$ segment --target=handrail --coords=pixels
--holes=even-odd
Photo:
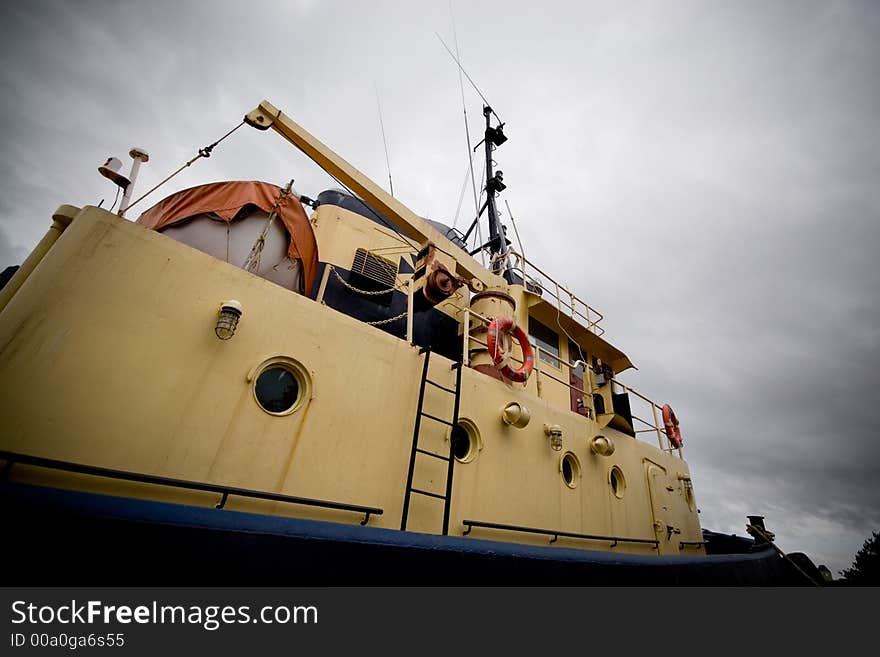
[[[469,535],[473,527],[479,527],[548,535],[552,536],[550,543],[556,542],[560,536],[564,537],[579,538],[591,540],[611,541],[611,547],[615,547],[618,542],[639,543],[643,543],[654,544],[654,549],[659,549],[659,539],[628,538],[616,536],[594,535],[543,529],[503,524],[469,520],[462,520],[462,524],[468,528],[462,535]]]
[[[533,263],[529,261],[521,254],[511,249],[510,254],[517,261],[510,268],[521,273],[524,285],[533,284],[549,292],[548,285],[543,281],[539,282],[527,272],[527,266],[546,279],[550,286],[556,288],[555,294],[556,308],[576,321],[584,325],[586,329],[600,336],[605,332],[598,324],[605,318],[601,313],[578,297],[573,292],[561,285],[548,274]],[[570,301],[566,302],[560,293],[564,293]],[[583,313],[578,307],[583,306]]]
[[[636,431],[636,434],[652,432],[656,434],[659,448],[666,453],[672,454],[677,451],[680,458],[683,458],[682,449],[664,445],[664,440],[669,445],[666,435],[661,427],[659,414],[661,407],[652,400],[630,387],[621,383],[615,378],[611,378],[610,383],[614,386],[618,386],[625,392],[630,393],[647,404],[651,410],[654,418],[654,422],[632,415],[633,419],[642,423],[650,429]],[[490,320],[469,308],[450,303],[451,306],[464,316],[463,321],[466,330],[462,334],[465,365],[469,365],[469,344],[473,342],[484,347],[488,346],[486,342],[470,334],[471,320],[473,316],[487,325]],[[579,388],[564,380],[557,377],[550,371],[541,367],[540,346],[534,344],[535,350],[534,368],[537,376],[545,376],[554,381],[586,396],[591,395],[592,391],[588,393],[586,387],[587,378],[583,377],[585,384],[583,389]],[[560,370],[567,368],[570,373],[573,368],[572,364],[561,357],[555,356],[560,363]],[[513,361],[521,364],[523,360],[511,355]]]
[[[4,474],[12,464],[18,463],[77,473],[172,487],[218,493],[222,495],[221,499],[214,507],[218,509],[224,508],[229,495],[246,497],[364,513],[365,517],[360,524],[366,525],[371,515],[383,515],[383,509],[352,504],[292,496],[269,492],[165,477],[106,468],[28,455],[0,450],[0,459],[7,461]]]

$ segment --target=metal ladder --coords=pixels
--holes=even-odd
[[[453,363],[451,369],[456,370],[455,388],[449,388],[427,378],[431,351],[430,347],[422,347],[418,355],[425,354],[414,426],[412,447],[408,471],[400,530],[406,530],[411,497],[413,493],[444,500],[444,508],[442,534],[447,535],[448,531],[454,463],[452,430],[457,426],[459,409],[462,362]],[[413,479],[416,460],[419,453],[448,463],[445,492],[443,495],[413,487]],[[450,427],[449,453],[445,455],[418,447],[422,416]],[[423,408],[426,383],[454,395],[453,417],[451,422],[425,412]]]

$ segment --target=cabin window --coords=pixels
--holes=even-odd
[[[609,475],[609,481],[613,494],[618,498],[623,498],[626,487],[626,482],[622,470],[617,466],[613,466]]]
[[[553,330],[530,316],[529,321],[529,335],[530,341],[540,349],[540,359],[556,368],[560,368],[559,335]]]
[[[473,461],[480,449],[482,449],[482,441],[478,430],[475,424],[470,420],[466,418],[462,418],[451,430],[452,452],[454,458],[461,463],[467,463]]]
[[[561,458],[560,469],[564,482],[568,487],[573,489],[577,487],[581,474],[581,467],[576,455],[571,452],[568,452]]]
[[[293,373],[282,367],[272,367],[265,370],[258,376],[255,386],[255,393],[258,401],[265,410],[271,413],[283,413],[293,407],[298,399],[299,391],[299,385]]]
[[[279,355],[268,359],[257,366],[248,374],[247,380],[252,382],[254,398],[262,410],[272,415],[285,416],[297,411],[311,396],[311,378],[309,372],[297,361],[286,356]]]

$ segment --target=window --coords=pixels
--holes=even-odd
[[[468,463],[474,460],[479,452],[482,448],[482,442],[478,429],[472,420],[465,418],[460,418],[457,425],[451,429],[452,453],[455,459],[462,463]]]
[[[576,488],[581,474],[581,469],[579,461],[573,453],[568,452],[562,457],[560,468],[564,482],[570,488]]]
[[[274,366],[264,370],[256,379],[255,388],[255,396],[262,407],[270,413],[277,414],[285,413],[294,407],[299,397],[299,384],[292,372],[283,367]]]
[[[311,376],[307,369],[295,359],[279,354],[266,359],[251,370],[246,379],[251,383],[255,400],[262,410],[273,416],[286,416],[298,411],[311,396]]]
[[[556,368],[560,368],[559,351],[559,338],[558,334],[548,327],[530,316],[529,321],[529,338],[532,343],[540,348],[540,359]]]
[[[623,498],[626,487],[626,482],[622,470],[616,465],[612,467],[612,468],[609,474],[609,481],[613,494],[618,498]]]

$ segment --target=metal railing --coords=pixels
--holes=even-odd
[[[578,538],[587,540],[606,541],[611,543],[610,547],[614,547],[619,543],[653,544],[655,549],[659,549],[659,539],[632,538],[616,536],[583,534],[558,530],[552,530],[520,526],[470,520],[462,520],[462,524],[467,528],[462,535],[468,535],[474,527],[547,535],[552,537],[549,542],[554,544],[559,537]]]
[[[652,400],[630,387],[623,384],[615,379],[611,379],[612,393],[618,389],[631,394],[646,405],[651,414],[653,422],[633,414],[632,418],[641,428],[633,427],[635,434],[654,433],[657,438],[659,448],[669,454],[676,452],[683,458],[681,447],[675,449],[669,442],[662,424],[662,408]],[[585,383],[584,388],[577,387],[542,366],[541,349],[540,345],[532,345],[535,353],[534,367],[539,397],[542,397],[541,379],[545,377],[582,395],[585,405],[590,413],[588,417],[595,420],[595,411],[592,407],[592,395],[594,390],[587,391],[586,383],[590,381],[590,371],[585,369],[583,379]],[[491,322],[489,318],[483,316],[467,307],[450,304],[462,315],[463,363],[469,367],[471,342],[475,343],[488,349],[487,342],[470,334],[473,317],[487,326]],[[574,368],[572,364],[557,356],[553,355],[560,364],[559,370],[564,371],[567,367],[569,375]],[[518,364],[522,364],[523,360],[511,355],[511,360]]]
[[[668,438],[662,420],[662,407],[632,388],[621,383],[615,379],[611,379],[612,393],[618,388],[624,392],[632,395],[643,403],[651,413],[651,420],[647,420],[632,413],[632,418],[642,428],[632,427],[637,436],[643,433],[654,433],[657,438],[659,448],[665,452],[671,454],[677,451],[680,458],[683,458],[682,447],[673,447]]]
[[[511,270],[520,274],[527,289],[540,288],[541,292],[552,291],[550,301],[557,309],[595,334],[601,336],[605,331],[598,325],[604,316],[581,300],[569,290],[559,284],[541,269],[529,262],[520,253],[509,251],[512,258]],[[612,392],[619,388],[645,403],[651,416],[650,420],[632,414],[634,434],[655,433],[659,448],[670,455],[676,450],[683,459],[681,448],[671,447],[661,422],[662,410],[660,406],[634,389],[611,378]],[[488,326],[490,319],[475,312],[466,305],[465,300],[457,293],[443,304],[448,307],[454,308],[461,317],[462,325],[462,360],[465,367],[469,366],[471,341],[483,347],[488,347],[487,343],[471,335],[472,323],[474,318]],[[538,396],[542,396],[540,378],[545,377],[580,394],[591,418],[595,419],[596,415],[591,403],[594,390],[587,391],[586,382],[591,380],[589,370],[583,371],[584,388],[580,388],[542,368],[542,355],[544,351],[539,345],[534,344],[534,370],[537,378]],[[405,283],[397,281],[405,290],[407,296],[406,325],[406,340],[413,344],[414,280],[410,279]],[[555,369],[563,371],[568,368],[570,374],[574,367],[556,354],[545,352],[560,365]],[[548,287],[528,271],[543,276],[552,285]],[[320,301],[326,286],[327,270],[318,295]],[[462,306],[451,300],[457,296]],[[513,361],[522,364],[523,360],[512,357]]]
[[[511,257],[510,268],[522,278],[526,289],[536,292],[553,304],[559,312],[566,315],[583,326],[588,330],[599,336],[603,335],[605,331],[599,324],[605,317],[574,294],[571,290],[560,284],[544,271],[526,259],[523,255],[512,250],[508,253]],[[549,298],[543,296],[549,293]]]
[[[8,474],[9,469],[15,464],[23,464],[75,473],[170,487],[216,493],[221,494],[221,498],[214,508],[223,509],[230,495],[355,512],[366,514],[360,525],[366,525],[371,515],[382,515],[384,509],[310,498],[306,498],[202,482],[198,482],[112,469],[28,455],[0,450],[0,460],[5,460],[4,474]]]

